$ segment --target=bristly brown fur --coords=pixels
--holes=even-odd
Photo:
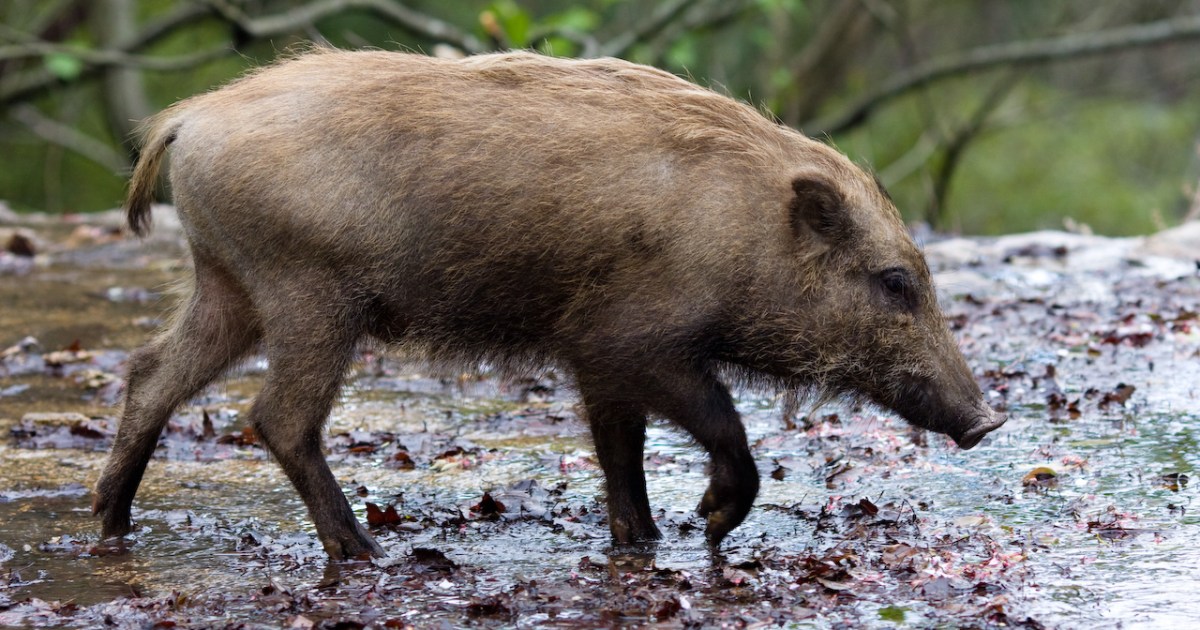
[[[406,53],[322,51],[303,53],[173,106],[148,123],[145,147],[131,184],[127,209],[131,230],[144,235],[157,173],[170,144],[172,192],[195,259],[195,288],[169,330],[131,360],[124,420],[96,495],[106,534],[128,532],[130,503],[159,432],[172,410],[262,341],[271,367],[249,418],[307,503],[322,540],[334,558],[381,552],[355,519],[320,453],[320,432],[358,339],[368,337],[416,348],[436,362],[520,369],[549,363],[575,376],[609,490],[609,524],[618,543],[657,538],[645,490],[640,453],[648,414],[669,418],[712,454],[712,482],[700,506],[715,545],[747,515],[758,487],[757,471],[724,379],[804,391],[815,399],[849,393],[895,409],[920,425],[961,436],[992,420],[938,310],[927,268],[888,197],[875,180],[836,151],[766,119],[753,108],[659,70],[614,59],[568,60],[512,52],[445,61]]]
[[[168,126],[158,125],[153,118],[146,122],[141,130],[145,137],[137,165],[132,176],[125,206],[128,227],[133,234],[143,237],[148,234],[150,227],[150,209],[155,197],[158,175],[168,146],[174,139],[174,130]]]

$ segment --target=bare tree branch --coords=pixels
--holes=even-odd
[[[90,66],[97,67],[117,66],[164,72],[190,69],[219,57],[230,54],[232,50],[226,47],[175,57],[152,57],[135,55],[116,50],[97,50],[39,41],[0,47],[0,61],[11,59],[39,57],[51,54],[62,54],[74,57]],[[7,100],[4,92],[0,90],[0,101]]]
[[[679,39],[685,35],[702,30],[719,28],[754,6],[749,0],[719,0],[702,5],[698,5],[694,10],[686,12],[681,19],[666,26],[654,42],[652,57],[655,65],[661,65],[665,51]]]
[[[1045,39],[1005,43],[980,47],[961,54],[935,59],[896,75],[872,92],[856,101],[838,115],[803,126],[813,134],[833,134],[857,126],[867,119],[874,109],[887,101],[920,87],[941,79],[1004,66],[1023,66],[1108,53],[1115,51],[1200,38],[1200,14],[1095,32],[1075,34]]]
[[[227,20],[237,25],[255,38],[265,38],[297,31],[325,17],[351,9],[359,9],[372,12],[401,26],[416,34],[453,45],[472,53],[484,52],[486,48],[477,38],[444,21],[414,10],[392,0],[318,0],[272,15],[251,17],[227,0],[207,0],[209,6]]]
[[[47,37],[46,30],[59,30],[55,27],[64,21],[64,14],[71,10],[76,0],[53,0],[40,3],[38,14],[28,24],[24,25],[25,31],[19,31],[15,29],[5,29],[21,36],[27,32],[42,37]],[[74,14],[69,18],[76,18]]]
[[[225,0],[208,0],[187,5],[148,22],[135,37],[119,48],[100,51],[52,44],[0,24],[5,33],[19,33],[14,36],[25,44],[0,47],[0,60],[34,57],[57,52],[71,55],[88,64],[79,78],[92,77],[106,67],[114,65],[160,71],[172,71],[189,69],[232,51],[227,48],[167,59],[138,56],[132,53],[199,19],[214,14],[257,37],[267,37],[301,29],[315,21],[340,11],[357,8],[371,11],[418,34],[449,43],[469,52],[482,52],[485,48],[477,39],[449,24],[408,8],[392,0],[321,0],[275,15],[251,18]],[[25,100],[57,85],[60,79],[42,67],[0,77],[0,103]]]
[[[781,117],[786,124],[795,125],[813,115],[820,103],[843,84],[846,66],[854,57],[853,52],[862,47],[861,43],[869,33],[869,13],[865,12],[859,2],[843,1],[831,5],[830,9],[817,20],[816,30],[808,40],[792,63],[791,80],[783,95]]]
[[[131,154],[136,151],[133,135],[137,122],[149,117],[155,110],[148,95],[142,73],[139,68],[120,65],[110,65],[102,74],[100,83],[102,96],[105,104],[104,112],[113,135]],[[138,34],[135,0],[93,0],[92,28],[99,45],[107,49],[119,48]]]
[[[598,56],[609,57],[622,57],[628,53],[631,48],[638,44],[652,39],[695,4],[698,0],[673,0],[668,4],[664,5],[649,19],[637,27],[622,33],[607,42],[600,47]]]
[[[213,10],[205,4],[195,3],[185,3],[174,10],[156,18],[152,18],[142,25],[138,34],[121,49],[122,52],[131,52],[142,49],[172,33],[177,29],[192,23],[201,18],[214,14]]]
[[[70,126],[44,116],[33,105],[19,104],[11,108],[10,115],[13,119],[23,124],[34,134],[46,141],[69,150],[101,165],[113,173],[125,173],[129,168],[129,163],[123,155],[113,149],[106,143],[85,134]]]
[[[992,87],[966,123],[961,126],[947,141],[942,162],[935,175],[933,192],[925,220],[935,229],[943,228],[942,223],[945,217],[946,202],[953,176],[971,142],[976,139],[985,128],[989,117],[1004,100],[1016,85],[1019,77],[1016,72],[1009,72]]]
[[[939,146],[938,138],[939,134],[931,129],[926,129],[924,133],[901,155],[879,170],[877,175],[885,188],[889,188],[908,177],[926,164],[936,152]]]

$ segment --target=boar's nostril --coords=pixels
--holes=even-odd
[[[989,416],[980,418],[975,422],[971,428],[961,435],[952,436],[959,448],[965,450],[969,450],[978,444],[984,436],[1003,425],[1007,420],[1007,415],[994,413]]]

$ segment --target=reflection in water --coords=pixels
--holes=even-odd
[[[608,571],[611,578],[618,579],[626,573],[643,571],[654,567],[658,549],[658,543],[650,542],[627,545],[621,545],[613,548],[607,553],[608,563]]]

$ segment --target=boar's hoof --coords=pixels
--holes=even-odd
[[[661,539],[661,534],[653,521],[645,522],[635,518],[622,518],[618,517],[613,519],[610,529],[612,533],[614,544],[619,545],[632,545],[640,543],[653,542]]]
[[[715,549],[728,534],[741,523],[749,512],[754,498],[755,493],[750,493],[741,497],[720,496],[724,495],[711,486],[706,492],[697,510],[699,515],[706,517],[706,539],[710,547]]]
[[[386,555],[380,545],[363,529],[360,524],[355,530],[340,538],[334,538],[322,539],[322,545],[332,560],[339,561],[368,560],[373,557],[382,557]]]
[[[129,510],[122,512],[113,508],[111,503],[103,499],[101,494],[96,494],[93,499],[92,512],[93,516],[99,516],[101,520],[101,539],[120,538],[132,532],[132,523]]]
[[[993,413],[990,416],[979,421],[965,432],[960,435],[951,435],[960,449],[967,450],[971,449],[979,443],[985,435],[998,428],[1004,424],[1007,420],[1007,416],[1003,414]]]

